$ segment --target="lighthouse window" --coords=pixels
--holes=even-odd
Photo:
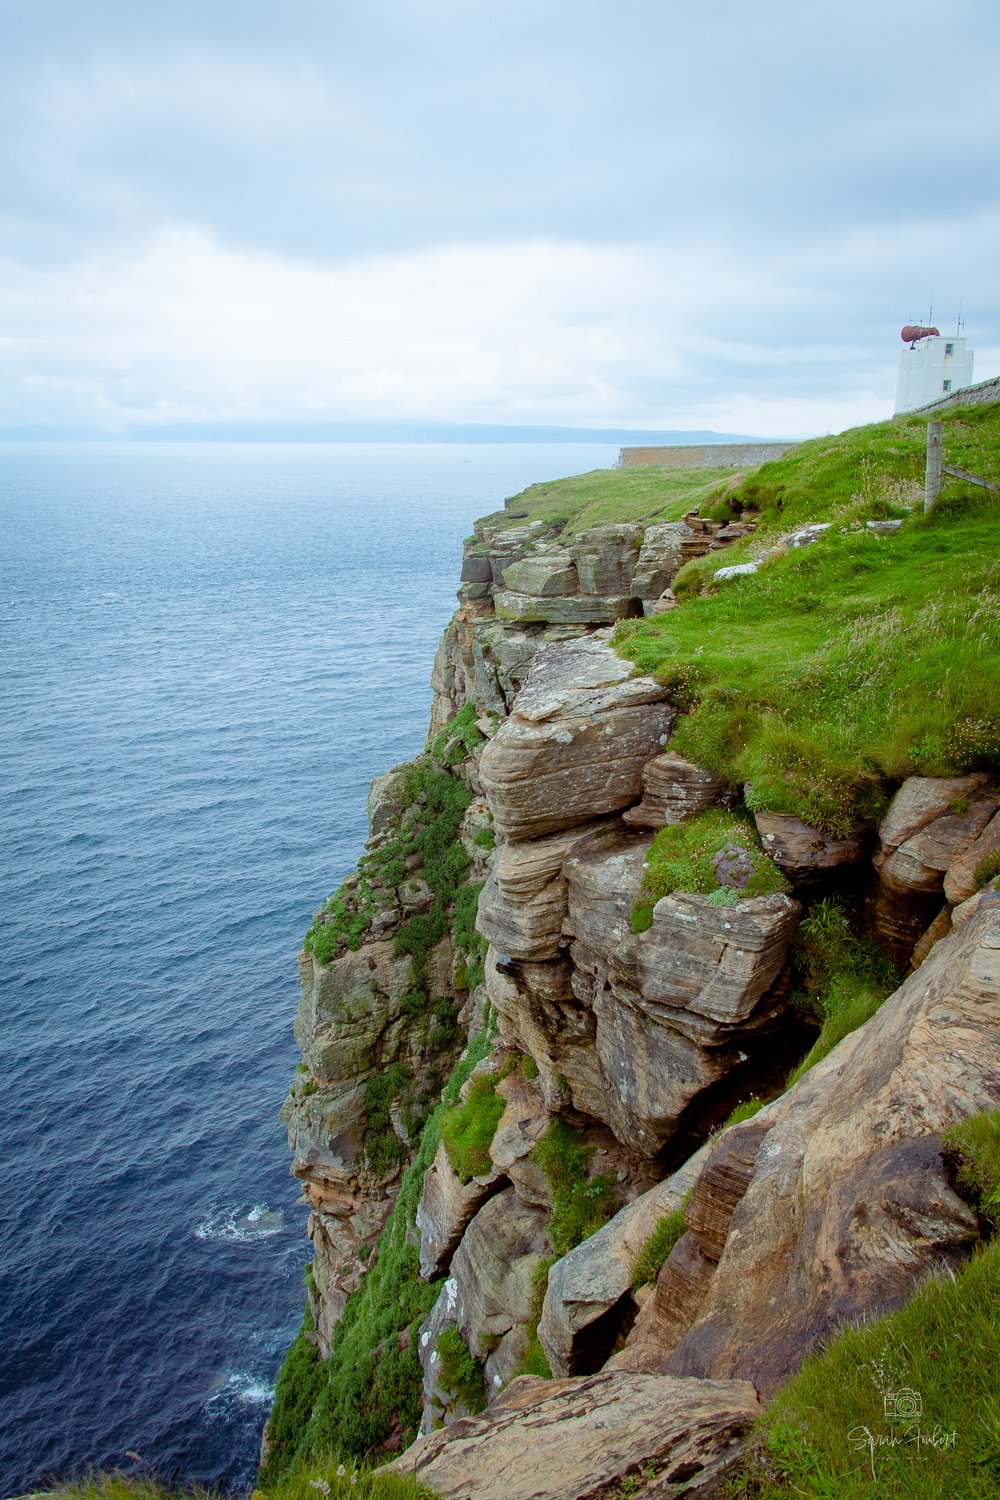
[[[943,391],[947,392],[951,390],[952,386],[952,382],[949,378],[943,381],[942,387]]]
[[[948,342],[945,346],[945,355],[950,356],[954,354],[954,343]]]

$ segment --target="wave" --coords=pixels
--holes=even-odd
[[[195,1237],[203,1241],[245,1242],[250,1243],[279,1234],[284,1227],[284,1213],[282,1209],[272,1210],[265,1204],[255,1204],[247,1211],[245,1204],[221,1208],[213,1204],[194,1230]]]
[[[220,1416],[235,1406],[270,1407],[274,1398],[274,1386],[262,1377],[246,1372],[231,1372],[214,1382],[216,1387],[203,1405],[210,1416]]]

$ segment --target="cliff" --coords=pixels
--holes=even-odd
[[[308,1465],[386,1458],[442,1496],[712,1495],[728,1477],[748,1495],[795,1493],[803,1473],[837,1475],[809,1493],[989,1493],[1000,1452],[990,1417],[970,1413],[958,1440],[922,1455],[944,1488],[913,1489],[894,1447],[879,1490],[863,1489],[874,1454],[820,1450],[796,1391],[796,1371],[839,1330],[867,1320],[899,1358],[886,1379],[917,1384],[893,1334],[893,1316],[917,1318],[905,1358],[947,1361],[919,1338],[926,1277],[950,1268],[960,1328],[974,1277],[997,1284],[989,1234],[1000,1084],[1000,709],[994,495],[952,483],[930,517],[917,511],[924,427],[909,418],[800,446],[749,476],[624,472],[535,488],[479,523],[465,547],[458,607],[433,663],[431,733],[424,754],[372,786],[369,845],[356,873],[319,912],[304,944],[296,1035],[304,1058],[283,1113],[311,1218],[306,1321],[280,1376],[260,1479],[267,1491]],[[1000,408],[948,413],[951,460],[1000,479]],[[945,1378],[922,1399],[952,1421],[955,1395]]]

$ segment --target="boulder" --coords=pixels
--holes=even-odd
[[[944,879],[944,893],[949,903],[960,903],[972,896],[976,889],[976,871],[981,861],[1000,852],[1000,813],[997,813],[975,839],[947,867]]]
[[[833,870],[859,861],[864,851],[866,827],[858,821],[848,836],[838,837],[818,829],[792,815],[755,812],[754,818],[765,852],[794,883],[806,883]]]
[[[1000,905],[986,902],[964,925],[936,945],[922,965],[863,1027],[852,1033],[784,1095],[747,1123],[763,1134],[749,1185],[732,1212],[729,1231],[703,1303],[661,1368],[670,1373],[699,1377],[752,1379],[761,1392],[770,1392],[840,1325],[898,1308],[923,1274],[960,1261],[977,1235],[977,1216],[950,1188],[941,1154],[941,1131],[974,1113],[1000,1105]],[[660,1276],[667,1277],[678,1245]]]
[[[570,889],[567,929],[572,935],[572,990],[594,1023],[592,1048],[606,1085],[597,1096],[578,1094],[575,1076],[566,1071],[575,1106],[605,1120],[621,1142],[652,1155],[667,1141],[694,1100],[747,1060],[752,1039],[771,1028],[784,1006],[784,994],[769,994],[784,964],[798,924],[799,904],[785,896],[756,897],[731,907],[715,906],[706,896],[678,892],[657,902],[649,931],[631,933],[630,910],[640,887],[647,839],[621,834],[581,840],[563,865]]]
[[[495,1192],[499,1173],[492,1172],[463,1184],[451,1164],[445,1146],[441,1143],[430,1167],[424,1176],[421,1195],[416,1211],[415,1220],[420,1239],[420,1275],[427,1280],[433,1280],[445,1272],[466,1228],[486,1200]]]
[[[645,613],[651,613],[652,607],[670,585],[684,561],[682,547],[683,539],[691,534],[684,522],[668,522],[646,526],[638,558],[632,575],[630,592],[642,601]]]
[[[691,763],[675,752],[666,751],[647,761],[642,770],[643,796],[641,803],[626,810],[623,815],[624,821],[634,827],[658,829],[668,824],[677,824],[720,802],[725,794],[725,783],[714,773]]]
[[[589,832],[609,825],[600,821],[537,839],[503,845],[491,875],[480,896],[476,928],[505,957],[539,963],[556,957],[565,943],[561,933],[567,909],[568,887],[561,868],[568,852]]]
[[[659,751],[672,726],[676,712],[666,700],[665,690],[650,677],[631,677],[631,667],[614,652],[604,631],[575,641],[551,645],[536,654],[510,716],[483,752],[479,770],[499,834],[517,841],[585,823],[640,799],[642,765]]]
[[[938,818],[947,814],[958,799],[967,798],[987,785],[989,777],[985,772],[953,777],[911,777],[904,781],[894,796],[878,830],[882,850],[893,851]]]
[[[564,550],[550,553],[534,553],[512,564],[503,571],[504,589],[518,593],[543,597],[576,595],[580,590],[579,580],[574,562]]]
[[[421,1438],[388,1468],[395,1473],[411,1475],[445,1500],[601,1500],[625,1492],[655,1500],[666,1500],[682,1493],[691,1500],[719,1493],[722,1477],[740,1455],[745,1433],[760,1410],[752,1385],[742,1381],[688,1381],[659,1376],[603,1373],[584,1378],[546,1381],[531,1377],[516,1379],[482,1416],[467,1418]]]

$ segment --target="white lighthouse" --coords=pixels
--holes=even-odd
[[[901,331],[906,344],[900,356],[895,412],[900,414],[929,404],[972,384],[974,352],[967,349],[965,336],[942,337],[936,328],[909,325]]]

